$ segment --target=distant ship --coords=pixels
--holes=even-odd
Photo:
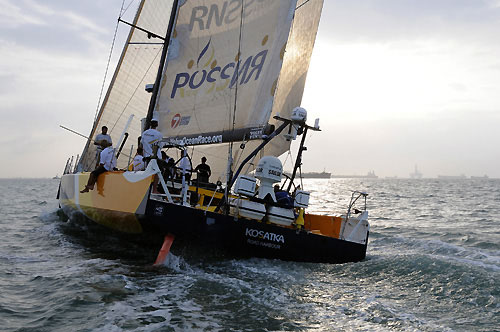
[[[417,165],[415,165],[415,169],[413,173],[410,174],[410,178],[413,179],[421,179],[423,175],[418,170]]]
[[[332,175],[329,177],[334,178],[378,178],[374,171],[370,171],[365,175]]]
[[[466,176],[462,174],[463,175],[456,176],[440,175],[437,176],[438,179],[466,179]]]
[[[483,175],[485,176],[471,176],[471,179],[489,179],[488,175]]]
[[[329,178],[331,177],[331,173],[323,171],[324,172],[308,172],[302,173],[302,177],[305,178]]]
[[[305,172],[301,173],[301,177],[304,178],[318,178],[327,179],[331,177],[331,173],[323,171],[324,172]],[[285,172],[284,174],[290,177],[292,175],[288,172]],[[298,177],[298,174],[297,175]]]

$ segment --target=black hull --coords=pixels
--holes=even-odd
[[[367,245],[346,241],[271,224],[224,215],[168,203],[149,200],[145,215],[139,218],[144,231],[159,234],[172,234],[182,242],[193,243],[210,248],[220,249],[229,254],[240,257],[256,257],[276,259],[291,261],[338,263],[362,261],[365,257]]]

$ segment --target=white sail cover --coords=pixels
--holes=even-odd
[[[128,129],[129,137],[118,160],[118,168],[123,168],[127,166],[132,145],[137,148],[137,139],[141,134],[141,119],[147,115],[151,94],[145,91],[145,84],[154,83],[156,78],[163,46],[163,40],[156,38],[148,38],[147,33],[131,27],[127,42],[124,47],[120,61],[118,65],[97,119],[91,133],[91,138],[95,139],[96,135],[100,133],[102,126],[107,126],[115,147],[131,115],[135,115]],[[165,38],[172,7],[173,0],[142,0],[140,4],[133,24],[137,26]],[[81,170],[92,170],[96,163],[96,147],[92,142],[88,142],[79,164]]]
[[[236,129],[257,128],[266,125],[271,114],[274,96],[283,60],[284,51],[288,38],[297,0],[285,0],[275,1],[253,0],[226,1],[216,0],[191,0],[181,2],[179,9],[173,38],[169,47],[167,62],[156,109],[160,121],[159,129],[165,137],[174,138],[173,142],[192,144],[209,144],[225,142],[224,135],[232,135]]]

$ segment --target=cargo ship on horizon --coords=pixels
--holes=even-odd
[[[331,175],[330,178],[374,178],[372,179],[378,178],[378,177],[373,170],[364,175]]]
[[[304,172],[300,174],[302,178],[317,178],[328,179],[331,177],[331,173],[323,171],[324,172]],[[289,175],[291,174],[287,173],[285,174]]]

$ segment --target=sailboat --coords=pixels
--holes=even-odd
[[[132,23],[120,20],[131,27],[120,59],[106,95],[80,158],[68,167],[62,177],[58,197],[61,208],[66,215],[81,214],[101,225],[126,233],[151,232],[165,237],[163,251],[179,242],[215,248],[239,257],[259,257],[298,261],[340,263],[364,260],[366,254],[369,230],[366,192],[354,191],[344,211],[337,215],[319,215],[308,213],[309,192],[294,183],[300,177],[305,138],[308,132],[319,131],[319,119],[312,126],[307,123],[307,111],[300,106],[306,77],[324,0],[236,1],[208,0],[142,0]],[[142,132],[149,127],[153,118],[157,120],[163,137],[156,146],[178,162],[167,173],[159,160],[151,157],[144,171],[130,171],[128,167]],[[96,163],[96,146],[91,139],[106,125],[114,143],[117,169],[99,175],[95,189],[81,194]],[[201,183],[199,175],[185,167],[180,167],[179,160],[186,155],[192,163],[204,156],[208,159],[211,169],[211,183]],[[291,142],[302,137],[292,174],[286,177],[279,156],[289,151]],[[154,189],[157,181],[160,194]]]

